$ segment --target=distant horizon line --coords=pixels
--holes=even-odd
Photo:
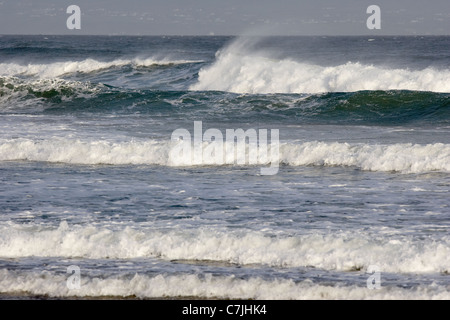
[[[111,36],[109,37],[118,36],[143,37],[212,37],[245,37],[243,36],[252,37],[446,37],[450,36],[450,34],[419,34],[415,35],[395,34],[376,34],[378,35],[360,34],[356,35],[352,34],[346,35],[329,35],[325,34],[321,35],[286,35],[278,34],[269,35],[230,34],[194,34],[190,35],[174,34],[67,34],[69,33],[61,34],[49,34],[41,33],[37,34],[27,33],[8,33],[4,34],[0,34],[0,36]]]

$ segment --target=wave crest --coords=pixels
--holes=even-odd
[[[308,280],[297,282],[285,279],[279,280],[266,280],[259,277],[253,277],[249,279],[241,279],[234,276],[223,276],[217,275],[204,277],[194,274],[166,275],[166,274],[154,276],[142,274],[136,274],[131,278],[127,276],[95,277],[83,276],[83,281],[79,290],[69,290],[65,284],[68,276],[46,272],[16,272],[4,269],[0,271],[0,285],[4,294],[19,295],[26,293],[39,296],[46,295],[52,297],[110,297],[165,298],[172,297],[177,299],[185,297],[197,297],[209,299],[225,299],[288,300],[356,299],[393,300],[405,299],[412,300],[420,299],[439,300],[450,300],[450,293],[444,285],[421,285],[414,289],[408,288],[392,287],[380,290],[367,290],[367,288],[355,285],[351,286],[332,286],[325,284],[318,284]]]
[[[122,230],[115,230],[103,227],[87,226],[69,226],[67,222],[63,222],[56,228],[34,225],[29,226],[13,224],[1,227],[0,240],[0,257],[16,258],[33,256],[46,257],[81,257],[91,259],[113,259],[156,258],[167,260],[218,261],[242,265],[259,264],[277,267],[313,267],[327,270],[352,271],[356,268],[363,269],[375,263],[386,272],[406,272],[437,273],[449,271],[450,254],[449,237],[444,237],[439,243],[431,240],[420,241],[408,236],[397,241],[383,237],[375,238],[365,233],[343,232],[324,235],[299,235],[288,237],[268,237],[257,231],[243,233],[239,232],[226,232],[203,229],[178,231],[136,230],[128,227]]]
[[[197,63],[200,61],[162,59],[150,58],[140,58],[127,59],[118,59],[108,62],[96,60],[91,58],[78,61],[69,61],[46,63],[32,63],[24,64],[12,62],[6,63],[0,63],[0,76],[34,76],[41,79],[56,78],[64,75],[76,73],[87,73],[96,72],[107,69],[128,66],[135,68],[163,65],[171,65],[180,64]]]
[[[415,144],[397,144],[387,145],[355,144],[336,142],[327,142],[312,141],[301,143],[284,142],[279,145],[279,162],[284,165],[295,166],[352,166],[363,170],[388,172],[392,171],[404,173],[419,173],[437,171],[450,172],[450,145],[439,143],[423,145]],[[182,154],[178,157],[174,157],[172,151],[177,143],[172,141],[148,140],[121,142],[112,142],[100,140],[86,141],[63,138],[55,138],[43,140],[21,139],[0,139],[0,161],[15,161],[19,160],[55,162],[78,164],[109,164],[113,165],[136,164],[158,165],[180,167],[193,166],[195,162]],[[202,164],[209,166],[215,166],[215,159],[212,155],[204,154]],[[227,154],[226,144],[224,142],[224,159],[235,159],[232,154]],[[224,160],[216,165],[230,164]],[[204,147],[208,145],[208,141],[203,143]],[[258,163],[263,166],[269,163]]]
[[[209,90],[256,94],[277,93],[309,93],[340,92],[352,92],[364,90],[406,90],[444,92],[450,92],[450,70],[437,70],[433,68],[428,68],[421,70],[395,69],[389,69],[371,65],[367,65],[357,62],[351,62],[341,65],[326,67],[297,61],[290,59],[275,59],[262,52],[253,52],[246,48],[244,40],[238,40],[227,48],[217,53],[216,61],[210,66],[203,69],[199,72],[198,82],[190,87],[191,90],[198,90],[205,91]]]

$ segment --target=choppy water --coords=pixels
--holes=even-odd
[[[358,37],[119,37],[1,36],[0,45],[0,292],[4,295],[31,295],[96,297],[101,296],[172,297],[292,299],[393,299],[450,299],[450,199],[450,37],[440,37]],[[170,140],[174,130],[182,128],[194,135],[194,121],[202,121],[202,132],[214,128],[225,135],[227,129],[279,130],[279,169],[276,175],[260,175],[265,164],[193,162],[190,157],[171,153],[177,142]],[[81,281],[79,290],[67,287],[67,266],[79,266]],[[381,275],[381,289],[367,289],[370,267],[376,265]],[[234,156],[225,150],[223,157]]]

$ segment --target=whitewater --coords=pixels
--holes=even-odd
[[[217,53],[216,60],[212,65],[202,69],[199,73],[199,81],[190,87],[191,90],[212,90],[227,91],[239,93],[261,94],[268,93],[313,93],[336,92],[351,92],[363,90],[408,90],[442,92],[450,92],[450,69],[446,68],[442,70],[431,67],[420,70],[389,68],[356,62],[348,62],[344,64],[329,66],[324,66],[308,63],[290,58],[278,59],[262,51],[254,50],[249,50],[249,41],[239,39],[223,50]]]
[[[424,145],[409,144],[376,145],[368,144],[330,143],[315,141],[301,143],[282,143],[276,160],[282,165],[299,166],[352,166],[362,170],[379,171],[395,171],[403,173],[450,172],[450,144],[437,143]],[[83,141],[76,139],[53,138],[48,140],[36,139],[22,139],[0,140],[0,161],[16,161],[20,160],[75,164],[103,164],[116,165],[137,164],[183,167],[196,165],[193,157],[195,150],[192,142],[190,156],[174,153],[177,147],[177,142],[152,140],[146,141],[115,142],[101,141]],[[238,159],[234,154],[234,149],[224,143],[223,150],[223,159],[216,160],[214,154],[203,152],[202,163],[207,166],[238,165]],[[205,150],[214,143],[203,142],[202,146]],[[258,164],[270,165],[270,161],[257,161]],[[245,157],[249,156],[249,145],[246,144]],[[244,159],[244,164],[249,165],[249,161]]]
[[[111,61],[101,61],[94,59],[86,59],[79,61],[67,61],[47,63],[37,64],[39,63],[0,63],[0,76],[33,76],[40,79],[50,79],[73,73],[85,73],[98,72],[106,69],[119,68],[128,66],[134,69],[156,66],[173,65],[191,63],[197,63],[202,61],[176,60],[171,60],[165,58],[161,59],[150,57],[141,58],[138,57],[130,59],[118,59]]]
[[[1,36],[0,41],[0,298],[155,299],[367,299],[450,299],[450,198],[450,97],[450,37],[360,37],[203,37]],[[279,132],[277,143],[262,149],[266,141],[243,139],[243,155],[225,136],[227,130],[250,132]],[[78,266],[82,280],[77,291],[67,286],[69,266]],[[367,282],[375,266],[382,276],[379,289],[368,288]],[[190,133],[191,141],[172,139],[177,130]],[[276,164],[278,169],[274,175],[262,175],[260,169]],[[202,121],[201,141],[195,140],[195,122]],[[264,151],[272,153],[276,149],[277,158],[268,158]],[[224,133],[211,138],[206,132]],[[201,146],[201,161],[195,158]]]

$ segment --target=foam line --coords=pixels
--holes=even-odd
[[[104,296],[123,297],[134,296],[138,298],[166,298],[189,297],[233,299],[278,300],[290,300],[355,299],[380,300],[419,299],[450,300],[450,294],[445,286],[420,286],[416,288],[382,287],[378,290],[370,290],[363,286],[331,286],[314,283],[308,280],[296,283],[291,280],[266,280],[256,277],[247,280],[236,278],[232,276],[210,276],[203,278],[197,275],[163,275],[151,276],[136,274],[131,278],[120,277],[98,278],[90,278],[82,275],[80,288],[75,290],[67,289],[66,282],[68,276],[59,274],[41,273],[19,273],[3,269],[0,273],[0,293],[15,295],[24,293],[54,297],[100,297]]]
[[[33,76],[44,79],[60,77],[67,74],[79,73],[87,73],[99,71],[105,69],[117,67],[130,66],[135,68],[142,67],[147,67],[157,65],[185,64],[198,62],[200,61],[162,59],[148,58],[117,59],[109,62],[101,61],[89,58],[84,60],[76,61],[71,61],[44,63],[31,63],[25,64],[12,62],[4,63],[0,63],[0,76],[18,76],[20,75]]]
[[[218,163],[214,157],[205,153],[201,163],[194,162],[192,158],[194,150],[189,158],[181,153],[172,152],[177,142],[161,140],[143,140],[120,142],[112,142],[100,140],[85,140],[62,138],[36,139],[19,138],[17,139],[0,139],[0,161],[16,161],[20,160],[35,161],[42,161],[56,163],[83,164],[135,165],[142,164],[181,167],[199,165],[212,166],[230,164],[228,160]],[[285,142],[280,144],[279,163],[291,166],[352,166],[363,170],[388,172],[392,171],[404,173],[419,173],[437,171],[450,172],[450,145],[438,143],[424,145],[407,143],[386,145],[376,144],[354,144],[338,142],[329,142],[311,141],[300,143]],[[226,143],[224,143],[224,158],[233,160],[231,164],[236,163],[235,154],[227,154]],[[256,162],[260,167],[269,163]],[[203,147],[205,151],[209,142],[204,142]]]
[[[121,230],[117,230],[106,227],[86,226],[70,226],[63,221],[58,228],[39,225],[20,225],[11,223],[7,226],[0,226],[0,257],[9,258],[16,258],[36,256],[43,257],[80,257],[88,259],[108,259],[156,258],[168,260],[201,260],[222,261],[244,265],[259,264],[277,267],[313,267],[327,270],[350,271],[357,269],[364,269],[371,265],[376,265],[385,272],[420,273],[432,273],[449,272],[450,260],[450,237],[443,235],[439,241],[428,239],[419,240],[411,236],[405,236],[395,239],[370,235],[365,232],[345,231],[329,234],[298,235],[287,237],[268,237],[257,231],[238,232],[199,228],[195,230],[173,230],[165,231],[138,229],[127,227]]]

